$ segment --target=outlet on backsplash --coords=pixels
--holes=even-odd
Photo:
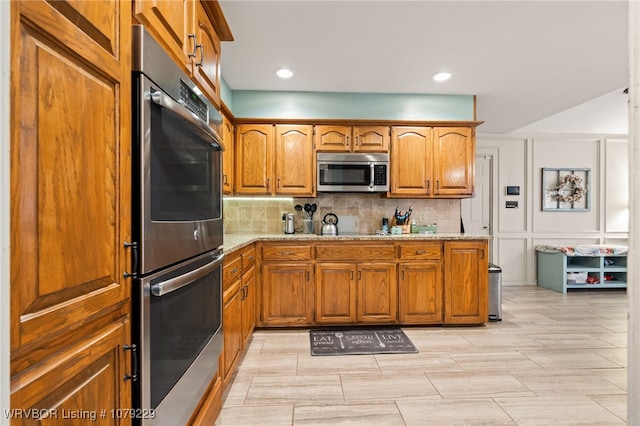
[[[426,212],[422,212],[419,214],[419,218],[420,224],[426,224],[426,223],[428,220],[428,215]]]

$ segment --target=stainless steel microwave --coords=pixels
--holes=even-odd
[[[322,192],[387,192],[389,188],[389,154],[385,153],[317,153],[317,191]]]

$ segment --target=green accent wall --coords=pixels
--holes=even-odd
[[[470,95],[404,94],[313,92],[287,92],[236,90],[231,90],[223,78],[221,84],[221,99],[236,118],[291,119],[357,119],[447,121],[474,121],[474,97]]]

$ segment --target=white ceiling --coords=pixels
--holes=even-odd
[[[625,87],[628,81],[627,16],[628,3],[624,0],[592,1],[573,0],[555,1],[484,1],[402,1],[398,0],[340,1],[317,0],[273,1],[220,0],[221,6],[236,41],[222,46],[222,76],[232,90],[450,94],[477,95],[477,119],[485,121],[480,131],[505,133]],[[430,77],[439,70],[449,70],[454,76],[446,83],[436,83]],[[275,76],[275,70],[287,66],[296,73],[290,80],[282,80]]]

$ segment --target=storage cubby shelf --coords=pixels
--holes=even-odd
[[[566,293],[567,289],[600,289],[627,288],[627,259],[626,254],[608,254],[584,256],[573,256],[562,252],[552,253],[537,251],[537,277],[538,285],[559,292]],[[567,283],[567,273],[585,273],[589,276],[596,277],[599,281],[593,284],[585,283]]]

